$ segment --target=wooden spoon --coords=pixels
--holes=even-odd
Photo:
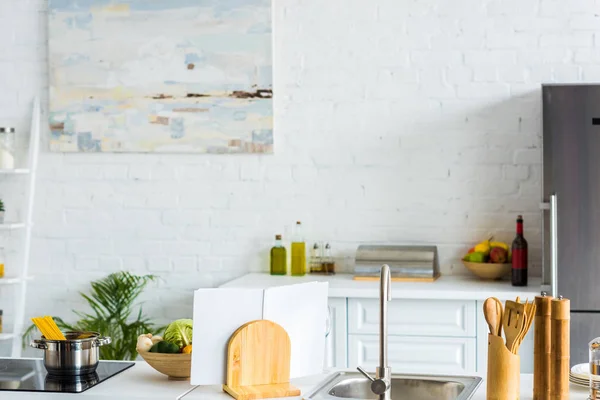
[[[498,326],[497,332],[497,336],[502,337],[502,321],[503,317],[504,309],[502,302],[498,299],[494,297],[492,298],[496,304],[498,319],[497,327]]]
[[[498,300],[494,298],[489,298],[484,301],[483,308],[485,319],[488,325],[490,333],[497,336],[502,328],[501,320],[502,322],[501,310],[498,312],[497,302]]]

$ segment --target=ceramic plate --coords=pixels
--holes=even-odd
[[[571,370],[571,375],[578,378],[583,379],[589,379],[589,364],[587,363],[581,363],[583,364],[578,364],[572,367]]]

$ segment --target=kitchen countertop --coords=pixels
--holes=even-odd
[[[206,387],[198,387],[192,391],[182,399],[186,400],[233,400],[230,396],[220,391],[220,387],[216,386],[210,386]],[[292,380],[292,384],[301,389],[302,395],[307,394],[332,372],[328,372],[320,375],[316,375],[300,379]],[[533,374],[521,374],[521,387],[520,400],[533,400]],[[588,389],[571,384],[570,389],[570,400],[588,400]],[[486,384],[484,379],[471,400],[486,400]],[[299,400],[303,398],[301,397],[290,397],[278,400]]]
[[[530,278],[528,287],[512,287],[509,281],[484,281],[475,277],[444,275],[434,282],[392,282],[392,293],[394,299],[443,299],[484,300],[492,295],[502,300],[513,299],[518,296],[531,299],[541,293],[541,278]],[[333,276],[307,275],[302,277],[286,276],[275,276],[265,273],[251,273],[231,281],[220,287],[227,288],[266,288],[276,286],[316,281],[329,283],[329,297],[379,298],[379,283],[375,281],[355,281],[352,274],[337,274]]]
[[[188,381],[170,381],[163,375],[154,370],[145,361],[139,361],[133,367],[82,393],[70,395],[59,393],[20,392],[0,391],[0,398],[21,399],[65,399],[79,397],[89,400],[154,399],[166,400],[170,399],[197,400],[231,400],[232,398],[221,390],[221,385],[192,387]],[[322,381],[334,371],[327,371],[322,374],[292,380],[292,384],[299,388],[303,395],[307,394]],[[533,374],[521,374],[521,400],[532,400]],[[588,395],[587,389],[571,384],[570,400],[586,400]],[[486,400],[486,386],[484,380],[471,400]],[[301,400],[302,396],[284,398],[288,400]]]

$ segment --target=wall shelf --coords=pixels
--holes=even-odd
[[[5,278],[0,278],[0,286],[5,285],[12,285],[20,283],[24,281],[25,280],[29,280],[33,279],[32,277],[28,277],[24,279],[21,277],[3,277]]]
[[[12,333],[0,333],[0,341],[13,339],[16,338],[17,335],[16,335]]]
[[[0,174],[3,175],[23,175],[28,174],[30,173],[30,169],[26,168],[18,168],[16,169],[0,169]]]
[[[0,224],[0,230],[14,230],[23,228],[27,225],[24,223],[2,223],[4,224]]]

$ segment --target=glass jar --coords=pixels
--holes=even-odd
[[[0,127],[0,169],[15,169],[15,129],[11,127]]]

